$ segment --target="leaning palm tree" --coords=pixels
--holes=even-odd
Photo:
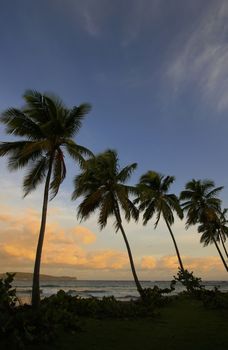
[[[221,216],[221,201],[218,197],[219,192],[224,188],[222,187],[215,187],[214,181],[208,180],[197,180],[193,179],[186,184],[185,190],[181,192],[180,196],[180,200],[184,201],[182,204],[183,210],[187,212],[187,219],[186,224],[187,228],[191,225],[200,224],[198,231],[203,234],[201,238],[201,242],[203,242],[205,247],[210,243],[214,243],[217,249],[221,259],[224,265],[225,261],[217,243],[221,239],[219,234],[222,234],[220,228],[225,225],[221,225],[219,230],[219,216]],[[227,269],[226,263],[225,268]]]
[[[143,224],[146,225],[148,221],[152,219],[155,214],[156,216],[155,229],[158,225],[161,215],[165,221],[172,239],[175,249],[179,263],[180,269],[184,272],[184,267],[176,241],[174,235],[172,231],[171,226],[174,222],[174,218],[173,211],[177,214],[179,218],[183,219],[183,213],[179,203],[178,197],[174,194],[169,194],[168,192],[171,185],[174,181],[176,177],[170,176],[164,176],[154,171],[149,171],[141,176],[139,184],[137,186],[138,192],[138,196],[133,203],[139,203],[139,210],[144,211],[143,216]]]
[[[212,220],[212,221],[205,222],[200,224],[198,228],[198,232],[202,234],[200,240],[200,241],[204,246],[208,246],[208,245],[213,243],[215,246],[221,259],[226,270],[228,273],[228,266],[219,247],[218,242],[220,242],[221,238],[221,233],[220,231],[221,227],[220,222],[216,220]]]
[[[193,179],[187,183],[184,190],[180,193],[180,200],[184,202],[182,204],[183,210],[187,213],[187,217],[186,226],[188,227],[196,224],[200,222],[204,222],[215,219],[220,210],[221,201],[218,197],[219,192],[224,188],[222,187],[215,187],[214,181],[208,180],[197,180]]]
[[[35,309],[39,306],[40,300],[39,278],[42,249],[45,231],[48,201],[50,193],[52,199],[57,195],[60,185],[63,181],[66,175],[66,168],[64,158],[65,151],[76,161],[82,164],[84,160],[84,156],[93,154],[88,149],[75,143],[72,138],[76,135],[80,128],[84,115],[90,111],[90,105],[86,104],[82,104],[71,109],[66,108],[62,101],[50,94],[42,94],[36,91],[29,90],[24,93],[25,106],[21,109],[10,108],[2,114],[0,120],[6,127],[6,133],[24,138],[20,141],[4,142],[0,142],[0,156],[9,156],[9,170],[16,170],[20,168],[27,167],[28,171],[24,178],[23,185],[24,196],[35,190],[40,183],[45,181],[44,195],[40,229],[34,268],[32,294],[32,304]]]
[[[122,234],[128,253],[131,269],[137,289],[141,297],[144,298],[143,289],[138,279],[129,243],[122,223],[121,210],[124,212],[127,222],[132,216],[136,221],[138,218],[138,211],[128,196],[135,191],[134,187],[125,184],[130,177],[132,173],[136,168],[138,164],[134,163],[121,169],[119,165],[118,157],[116,152],[112,150],[107,150],[106,152],[102,153],[91,159],[87,160],[81,173],[75,179],[75,189],[71,198],[74,200],[83,195],[82,201],[78,207],[78,218],[85,221],[91,214],[97,210],[99,211],[98,223],[101,229],[102,229],[106,226],[108,218],[112,216],[115,218],[115,223],[116,231],[120,230]]]
[[[228,225],[227,227],[228,222],[227,217],[228,209],[226,208],[219,213],[218,218],[219,234],[219,237],[221,241],[223,248],[227,258],[228,258],[228,253],[227,249],[225,245],[225,242],[228,236]]]

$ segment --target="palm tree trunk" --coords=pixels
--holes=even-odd
[[[131,268],[135,283],[138,291],[143,301],[144,297],[144,294],[143,289],[140,283],[135,269],[133,257],[131,251],[130,246],[128,242],[127,237],[124,230],[122,225],[122,221],[119,210],[118,204],[116,204],[116,208],[114,210],[116,218],[117,221],[123,237],[127,250],[129,258]]]
[[[222,252],[221,252],[219,247],[214,237],[213,240],[213,241],[216,247],[222,261],[227,272],[228,272],[228,267],[222,254]]]
[[[225,244],[224,240],[221,234],[220,237],[223,247],[224,250],[227,258],[228,258],[228,254]]]
[[[40,303],[40,284],[39,286],[40,278],[40,271],[41,257],[44,238],[46,223],[47,210],[49,193],[49,188],[52,170],[53,161],[54,157],[54,153],[53,153],[50,158],[49,167],[45,184],[43,203],[42,214],[39,236],[36,253],[34,269],[33,277],[32,296],[32,306],[35,310],[39,307]]]
[[[174,237],[173,233],[169,224],[167,220],[165,218],[165,221],[169,230],[170,234],[174,244],[175,248],[179,263],[181,270],[184,271],[184,268],[181,258],[177,244]]]

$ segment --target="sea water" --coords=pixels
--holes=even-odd
[[[117,280],[113,281],[107,280],[68,280],[70,281],[56,279],[50,281],[40,282],[41,296],[42,298],[50,296],[57,293],[60,289],[71,295],[85,298],[92,297],[102,298],[104,296],[113,296],[119,300],[126,300],[135,299],[139,296],[134,281],[121,281]],[[31,281],[17,280],[14,283],[19,299],[29,303],[31,300],[31,296],[32,286]],[[228,281],[203,281],[202,284],[208,289],[214,289],[215,287],[224,292],[228,292]],[[160,288],[170,288],[170,281],[141,281],[142,287],[145,288],[152,288],[157,285]],[[181,284],[177,284],[173,293],[173,294],[177,294],[185,289]]]

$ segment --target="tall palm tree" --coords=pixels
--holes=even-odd
[[[214,220],[212,221],[208,221],[200,224],[198,228],[198,232],[201,233],[202,233],[200,241],[205,246],[209,246],[207,245],[214,243],[217,250],[225,268],[228,273],[228,266],[219,247],[218,242],[220,242],[221,238],[220,228],[220,224],[219,221]]]
[[[137,289],[143,299],[143,289],[138,279],[133,258],[128,240],[122,224],[121,209],[125,213],[125,219],[129,221],[132,216],[136,221],[138,218],[138,211],[129,198],[129,195],[135,191],[134,187],[128,186],[125,184],[137,166],[136,162],[121,169],[119,165],[118,157],[116,152],[112,150],[107,150],[107,151],[98,155],[97,156],[86,161],[82,173],[75,178],[75,189],[71,198],[74,200],[83,195],[83,199],[78,208],[78,218],[85,220],[94,212],[98,209],[99,213],[98,223],[101,229],[102,229],[106,226],[108,218],[112,215],[115,219],[115,223],[116,231],[120,230],[122,234],[127,250],[130,262],[130,265]]]
[[[220,230],[224,230],[224,225],[220,222],[220,229],[219,226],[219,218],[221,215],[221,201],[218,197],[219,193],[223,188],[222,186],[216,188],[213,181],[209,180],[197,180],[193,179],[186,184],[185,190],[181,192],[180,196],[180,200],[184,201],[182,204],[183,210],[187,212],[187,217],[186,226],[188,227],[195,224],[201,224],[198,228],[198,232],[203,233],[201,238],[201,242],[206,246],[210,243],[214,243],[222,261],[227,270],[227,266],[225,260],[219,247],[217,243],[221,239],[219,235],[224,235],[224,232]]]
[[[217,221],[218,223],[219,238],[220,238],[223,248],[227,258],[228,258],[228,253],[227,249],[225,245],[225,242],[228,236],[228,225],[227,227],[228,222],[227,218],[228,208],[225,208],[219,213]]]
[[[149,171],[141,176],[139,184],[137,186],[138,192],[138,196],[134,202],[135,203],[139,203],[139,210],[144,211],[143,216],[143,224],[146,225],[148,221],[152,219],[155,214],[156,216],[155,229],[158,225],[161,215],[165,221],[172,239],[175,249],[181,270],[184,271],[184,267],[176,241],[174,235],[172,231],[171,226],[174,222],[174,218],[173,211],[177,214],[179,218],[183,219],[183,214],[182,210],[180,206],[178,197],[174,194],[169,194],[168,192],[171,185],[174,181],[176,177],[170,176],[165,176],[161,174],[154,171]]]
[[[187,183],[184,190],[180,193],[180,200],[183,201],[182,206],[184,211],[187,212],[187,217],[186,226],[195,225],[196,223],[208,221],[215,219],[220,210],[221,201],[218,197],[219,192],[224,188],[222,187],[215,187],[214,181],[208,180],[197,180],[193,179]]]
[[[47,94],[42,94],[36,91],[29,90],[24,93],[25,106],[22,109],[10,108],[2,114],[0,120],[6,127],[6,131],[8,134],[23,138],[23,140],[10,142],[0,142],[0,156],[9,156],[9,170],[16,170],[20,168],[27,167],[28,171],[23,181],[23,186],[24,196],[35,190],[40,183],[45,181],[44,195],[40,229],[35,261],[33,278],[32,299],[32,304],[35,309],[39,306],[40,300],[39,278],[42,249],[45,231],[48,201],[50,193],[52,200],[57,194],[60,186],[66,175],[66,168],[64,158],[65,151],[76,161],[82,164],[84,160],[84,156],[93,154],[88,149],[74,142],[72,138],[76,135],[80,128],[83,119],[90,109],[90,105],[86,104],[82,104],[71,109],[66,108],[62,101],[53,95]]]

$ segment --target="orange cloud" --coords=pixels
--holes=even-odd
[[[206,276],[208,274],[212,273],[214,274],[217,270],[217,273],[223,273],[224,269],[223,265],[220,258],[215,256],[203,257],[189,257],[183,256],[182,259],[185,268],[190,271],[194,271],[198,275]],[[176,274],[179,264],[176,256],[164,256],[160,258],[155,259],[154,257],[150,256],[146,256],[141,259],[141,270],[151,270],[152,272],[157,271],[165,271],[171,274]]]
[[[85,244],[89,244],[93,243],[96,239],[96,235],[91,231],[87,228],[82,226],[78,226],[71,230],[71,231],[80,242]]]
[[[149,269],[154,269],[156,266],[157,265],[156,260],[154,257],[150,256],[145,256],[147,257],[143,257],[141,260],[141,268],[146,270]]]
[[[79,226],[68,228],[64,228],[56,223],[48,222],[46,228],[42,258],[42,266],[63,267],[71,267],[77,269],[96,269],[100,270],[107,269],[120,269],[128,267],[128,259],[125,253],[120,252],[113,250],[107,250],[88,252],[82,247],[96,242],[96,235],[90,230],[83,226]],[[2,228],[0,238],[0,264],[3,269],[6,264],[6,260],[10,262],[12,267],[15,266],[17,270],[30,263],[32,268],[34,261],[40,223],[40,218],[38,213],[33,210],[27,210],[25,214],[21,217],[15,215],[3,214],[0,218]],[[1,261],[1,256],[5,260]]]
[[[131,277],[130,265],[127,253],[116,250],[110,249],[95,250],[93,244],[96,240],[96,234],[84,226],[76,226],[68,228],[64,228],[53,220],[53,216],[49,215],[47,224],[42,257],[42,268],[46,269],[50,268],[56,271],[59,269],[71,269],[76,276],[78,270],[89,271],[99,270],[104,272],[107,271],[117,271],[119,274],[127,272],[125,276]],[[1,228],[0,235],[0,267],[2,272],[8,271],[28,269],[32,272],[34,260],[40,224],[40,215],[36,210],[28,209],[20,216],[15,212],[10,212],[9,208],[1,206],[0,224]],[[177,257],[175,255],[162,257],[144,256],[140,258],[134,257],[136,268],[139,273],[139,278],[167,278],[171,277],[177,272],[178,264]],[[219,257],[214,256],[197,258],[195,257],[183,256],[184,267],[202,277],[214,276],[212,278],[225,275],[223,266]],[[58,210],[53,210],[54,213],[58,213]]]

